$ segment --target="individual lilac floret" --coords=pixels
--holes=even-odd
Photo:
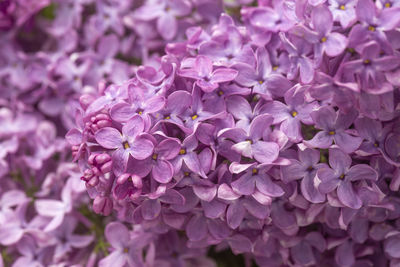
[[[386,8],[382,10],[378,10],[375,4],[372,0],[358,0],[356,8],[356,14],[359,21],[360,21],[364,31],[364,34],[369,34],[382,45],[383,50],[390,53],[392,49],[390,45],[387,41],[386,31],[387,32],[399,26],[400,22],[400,7],[390,8]]]
[[[257,48],[255,55],[256,66],[255,67],[245,63],[240,63],[236,64],[232,67],[238,70],[239,73],[235,80],[240,85],[253,88],[253,93],[260,94],[263,98],[267,100],[271,100],[273,96],[281,96],[291,87],[291,83],[287,79],[281,75],[273,73],[273,69],[268,52],[264,47],[259,47],[261,48]]]
[[[132,236],[126,227],[126,226],[121,223],[117,222],[110,222],[106,227],[105,232],[105,236],[107,240],[110,244],[113,249],[113,251],[99,262],[99,267],[122,267],[127,264],[130,266],[143,266],[144,262],[143,261],[142,249],[149,243],[151,236],[148,234],[140,234],[140,230],[138,234],[133,233]]]
[[[313,80],[314,76],[314,67],[312,62],[308,55],[312,51],[310,44],[303,39],[304,38],[299,38],[293,35],[290,41],[287,36],[283,33],[279,34],[282,44],[287,51],[289,55],[290,64],[290,68],[288,73],[288,77],[290,80],[295,78],[299,73],[301,82],[305,83],[309,83]]]
[[[178,22],[177,17],[183,17],[189,15],[192,10],[192,5],[190,1],[186,0],[162,0],[157,2],[153,1],[147,1],[148,3],[135,10],[134,18],[139,20],[148,21],[157,19],[157,29],[161,36],[166,40],[170,40],[174,38],[177,33],[178,29]]]
[[[238,128],[225,129],[219,133],[219,137],[227,138],[236,142],[231,148],[236,151],[245,157],[252,158],[256,160],[261,163],[271,163],[275,161],[278,157],[279,151],[279,145],[274,142],[266,141],[265,139],[271,131],[270,126],[273,120],[271,116],[266,114],[262,114],[254,118],[251,123],[248,131]]]
[[[204,56],[197,56],[195,59],[191,58],[186,60],[190,62],[189,63],[188,67],[182,68],[178,71],[178,74],[183,77],[191,78],[195,80],[197,85],[205,92],[211,92],[218,88],[219,83],[227,82],[231,81],[235,79],[238,73],[236,70],[222,67],[218,68],[213,71],[213,63],[208,57]]]
[[[84,248],[90,244],[93,240],[95,236],[87,235],[79,235],[73,233],[77,225],[77,220],[73,217],[66,217],[62,225],[58,229],[54,231],[54,235],[59,241],[56,246],[54,254],[55,258],[59,259],[64,256],[74,248]]]
[[[290,159],[291,163],[289,165],[281,167],[281,174],[282,180],[286,183],[296,180],[301,179],[301,191],[304,197],[309,201],[313,203],[320,203],[325,200],[325,196],[318,191],[315,180],[316,178],[317,170],[324,166],[324,164],[319,163],[320,159],[320,155],[319,151],[312,149],[306,148],[303,150],[298,149],[298,159]]]
[[[346,28],[350,26],[356,22],[356,17],[355,6],[357,2],[356,0],[328,0],[329,4],[329,8],[333,16],[334,21],[339,21],[342,27]]]
[[[347,46],[347,40],[345,36],[341,34],[336,32],[332,32],[333,24],[333,17],[329,9],[325,5],[321,5],[313,9],[311,16],[312,24],[314,30],[310,30],[302,26],[292,29],[293,34],[304,37],[308,41],[314,44],[314,58],[318,66],[322,59],[324,52],[329,56],[333,57],[337,56],[342,53]]]
[[[370,155],[377,154],[381,153],[382,149],[384,149],[384,143],[387,135],[391,128],[389,127],[382,128],[382,124],[378,121],[367,118],[358,118],[354,123],[356,129],[360,136],[364,138],[364,142],[360,145],[359,150],[363,155]]]
[[[353,209],[359,209],[362,205],[362,201],[358,193],[354,188],[354,182],[366,180],[375,181],[378,179],[378,174],[373,168],[365,164],[358,164],[351,167],[352,160],[349,155],[339,149],[333,148],[329,150],[329,161],[330,169],[328,166],[320,168],[317,172],[317,175],[321,182],[318,187],[321,193],[329,193],[336,189],[337,189],[337,194],[339,199],[344,205]]]
[[[284,96],[285,101],[286,105],[280,101],[276,101],[270,102],[266,104],[262,107],[262,111],[272,115],[273,119],[273,124],[280,124],[280,129],[290,140],[294,142],[300,142],[303,138],[301,132],[301,123],[308,125],[313,123],[310,113],[314,110],[318,108],[318,104],[316,102],[306,103],[304,93],[304,88],[298,87],[294,87],[286,92]]]
[[[122,128],[122,135],[117,129],[110,127],[103,128],[96,132],[95,137],[97,142],[103,147],[109,149],[115,149],[112,155],[114,172],[118,175],[122,174],[125,171],[130,154],[134,159],[142,160],[152,155],[154,146],[147,134],[143,133],[144,127],[144,120],[138,115],[136,115],[128,121]]]
[[[344,63],[341,67],[341,71],[346,79],[353,78],[356,74],[359,79],[356,80],[363,91],[373,94],[378,94],[378,95],[393,91],[393,85],[387,81],[384,72],[393,70],[400,65],[398,55],[393,55],[381,56],[381,47],[376,41],[372,41],[365,44],[361,47],[361,58]]]
[[[181,147],[180,143],[176,140],[171,138],[172,139],[166,139],[162,141],[154,147],[154,154],[139,166],[144,169],[149,168],[151,169],[152,176],[157,182],[162,183],[168,183],[172,179],[174,172],[174,168],[170,161],[176,157],[180,152]]]
[[[272,181],[271,177],[267,173],[271,166],[263,167],[264,166],[259,167],[255,164],[240,164],[232,163],[230,167],[230,171],[236,174],[243,173],[239,178],[231,183],[233,190],[237,193],[243,195],[253,195],[255,199],[259,199],[261,196],[255,196],[259,193],[263,194],[268,197],[281,197],[284,193],[283,189],[278,185]]]
[[[333,141],[344,151],[347,153],[350,153],[356,150],[360,145],[362,141],[362,138],[348,134],[347,130],[353,122],[357,116],[357,112],[354,110],[350,111],[347,115],[341,112],[336,113],[331,106],[324,106],[310,114],[315,124],[315,127],[322,130],[315,135],[312,139],[304,142],[307,146],[317,148],[321,148],[325,149],[330,147]]]
[[[127,122],[135,114],[139,114],[144,120],[148,129],[150,122],[150,114],[151,114],[160,110],[164,107],[165,103],[165,98],[162,96],[150,96],[146,95],[144,90],[135,86],[128,86],[128,98],[127,102],[120,102],[112,106],[110,110],[110,114],[111,118],[119,122]]]

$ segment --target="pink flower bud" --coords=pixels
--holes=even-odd
[[[95,99],[92,95],[84,94],[86,95],[82,95],[79,99],[80,104],[83,109],[86,110],[87,108]]]
[[[96,213],[101,214],[105,216],[108,216],[111,212],[113,207],[113,203],[111,199],[109,197],[97,196],[94,200],[93,205],[93,209]]]

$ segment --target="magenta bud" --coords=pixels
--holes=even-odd
[[[138,176],[136,175],[132,175],[132,182],[134,186],[135,187],[139,189],[141,189],[143,185],[142,183],[142,179]]]
[[[111,212],[113,207],[113,203],[111,199],[108,197],[97,196],[94,200],[93,205],[93,209],[96,213],[101,214],[105,216],[108,216]]]
[[[125,173],[125,174],[120,175],[117,179],[117,183],[119,184],[123,184],[124,183],[130,178],[130,174]]]
[[[94,174],[94,175],[98,176],[102,175],[102,174],[98,168],[96,167],[92,167],[92,171]]]
[[[81,179],[87,182],[93,177],[93,173],[91,169],[87,169],[86,171],[85,169],[83,176],[82,175]]]
[[[97,114],[95,117],[96,121],[105,120],[110,120],[110,117],[106,114]]]
[[[136,190],[137,191],[131,193],[129,196],[129,198],[133,201],[134,201],[140,197],[142,192],[142,191],[143,190],[140,189]]]
[[[111,171],[112,169],[112,161],[111,161],[104,163],[100,168],[101,172],[104,174],[105,174]]]
[[[95,99],[92,95],[85,94],[83,95],[79,98],[79,100],[80,104],[83,109],[86,110],[87,108]]]
[[[112,125],[111,121],[107,120],[98,120],[96,124],[99,129],[101,128],[108,127]]]
[[[88,159],[88,163],[91,165],[94,165],[95,163],[96,154],[91,154]]]
[[[71,147],[71,150],[73,158],[75,158],[78,154],[80,146],[76,145],[75,145]]]
[[[104,153],[102,154],[97,154],[95,157],[95,162],[96,164],[100,164],[100,165],[105,163],[111,161],[111,156],[108,154]]]
[[[99,80],[98,86],[98,90],[99,94],[103,94],[107,84],[105,80],[101,80],[100,82]]]
[[[99,178],[97,176],[93,176],[87,183],[87,185],[92,186],[90,187],[94,187],[98,185],[99,183]]]

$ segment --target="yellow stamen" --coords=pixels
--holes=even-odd
[[[292,117],[295,117],[299,114],[295,111],[292,111],[291,113]]]
[[[124,149],[126,149],[130,148],[130,146],[128,142],[126,141],[122,143],[124,144],[123,145]]]
[[[249,139],[247,139],[245,140],[251,144],[253,144],[253,141]]]
[[[186,150],[184,149],[180,149],[179,154],[181,155],[186,154]]]
[[[343,179],[344,179],[345,175],[343,174],[338,178]]]
[[[321,43],[323,43],[327,41],[327,37],[322,37],[321,39]]]
[[[263,84],[265,82],[261,80],[258,81],[259,84]]]
[[[362,62],[366,65],[370,64],[371,61],[367,59]]]
[[[387,8],[390,8],[391,7],[391,3],[387,2],[387,4],[386,2],[384,6]]]
[[[368,29],[369,31],[373,32],[377,29],[373,26],[369,26]]]
[[[168,120],[172,118],[170,116],[166,116],[165,119]]]
[[[341,10],[345,10],[345,8],[346,10],[345,5],[340,5],[339,8]]]
[[[196,120],[198,117],[198,115],[196,114],[191,117],[192,120]]]
[[[144,113],[141,111],[139,111],[138,114],[141,115]]]
[[[274,71],[275,71],[280,67],[278,66],[273,66],[272,69]]]
[[[189,176],[189,172],[184,172],[185,177],[186,176]]]
[[[253,168],[252,171],[253,174],[257,174],[258,172],[259,171],[255,168]]]
[[[355,49],[353,48],[347,48],[347,51],[352,54],[355,53]]]
[[[219,92],[218,90],[218,95],[222,96],[224,93],[221,89]]]
[[[379,146],[378,143],[374,143],[374,147],[378,147]]]
[[[157,160],[158,156],[157,154],[153,154],[152,157],[154,160]]]
[[[329,135],[335,135],[335,131],[329,131]]]
[[[129,249],[128,248],[124,248],[123,251],[124,253],[128,253],[129,251]]]

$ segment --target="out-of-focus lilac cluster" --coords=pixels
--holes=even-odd
[[[144,1],[122,0],[2,0],[0,6],[0,266],[26,267],[36,266],[215,266],[207,256],[207,249],[192,249],[185,246],[187,239],[176,231],[161,234],[148,231],[143,226],[125,224],[114,216],[105,217],[94,214],[79,167],[71,160],[77,153],[71,153],[69,144],[65,141],[65,135],[75,124],[75,113],[79,106],[79,96],[84,93],[95,95],[97,88],[113,83],[121,83],[135,74],[137,65],[154,61],[155,55],[163,52],[166,41],[182,41],[187,28],[197,25],[207,28],[216,23],[224,7],[235,11],[240,3],[235,1],[225,4],[220,1],[208,0]],[[97,198],[94,211],[99,212],[99,206],[107,207],[110,203]],[[96,156],[91,163],[102,167],[107,158]],[[101,172],[110,167],[105,166]]]
[[[178,231],[188,238],[187,248],[230,247],[235,254],[241,253],[261,266],[400,266],[400,199],[398,193],[400,182],[400,91],[400,5],[398,1],[347,0],[274,0],[260,0],[257,6],[241,7],[239,21],[224,13],[214,26],[203,28],[197,25],[186,30],[186,40],[167,43],[164,56],[156,57],[134,70],[134,76],[126,82],[99,86],[97,94],[90,93],[80,96],[80,107],[75,116],[77,126],[65,136],[72,146],[73,155],[82,169],[82,176],[96,212],[105,215],[116,214],[120,221],[140,226],[151,234],[163,234]],[[157,17],[156,25],[162,37],[168,40],[176,28],[162,30],[167,25],[175,25],[175,21],[163,12],[142,6],[139,10],[141,19]]]

